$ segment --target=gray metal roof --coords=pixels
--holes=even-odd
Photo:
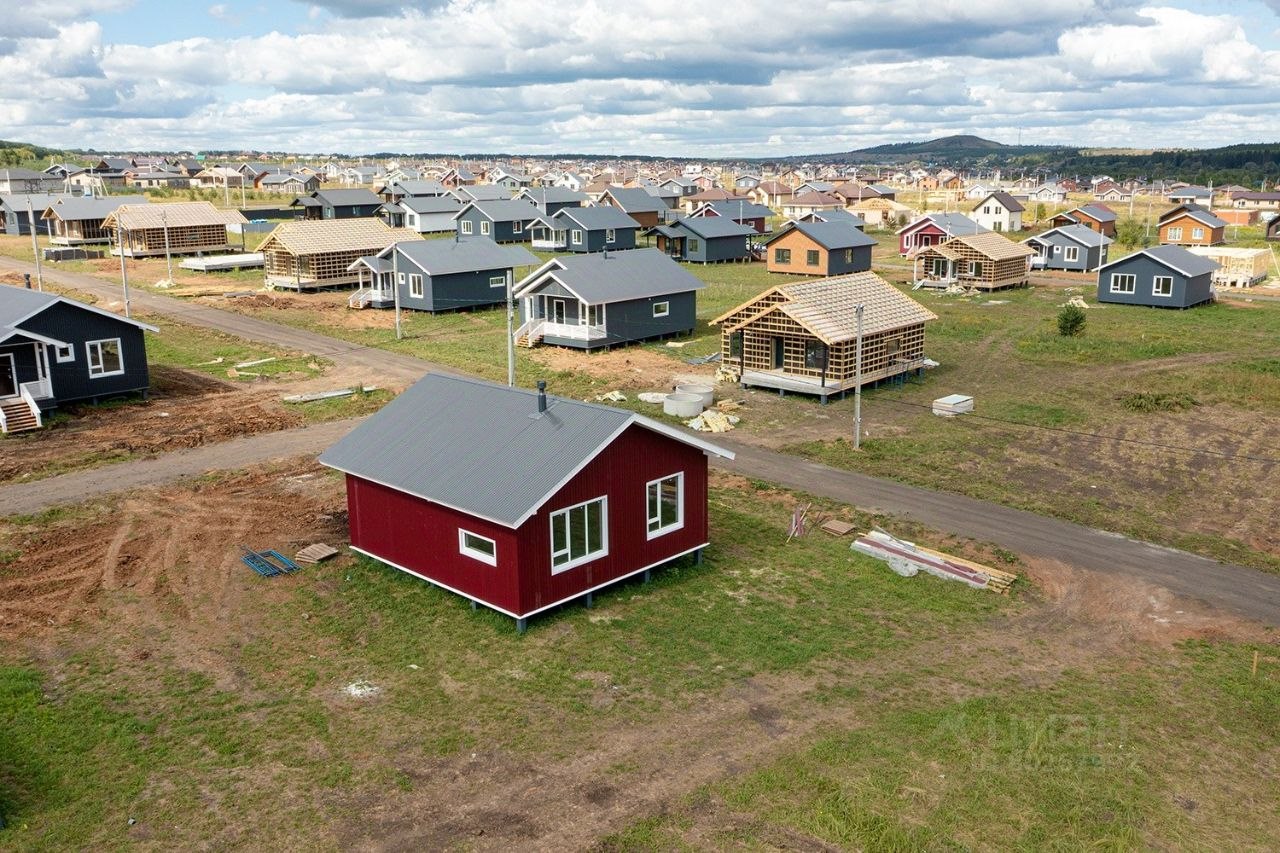
[[[704,202],[700,207],[709,207],[721,216],[744,218],[768,218],[773,216],[773,211],[768,207],[749,201],[720,200]]]
[[[321,464],[451,508],[513,528],[522,524],[620,433],[633,423],[719,455],[733,455],[700,439],[631,412],[548,395],[547,412],[537,415],[537,392],[464,378],[429,373],[319,456]]]
[[[1195,254],[1180,246],[1174,245],[1161,245],[1144,249],[1104,265],[1101,269],[1108,269],[1140,255],[1144,255],[1175,271],[1191,277],[1207,274],[1219,269],[1220,264],[1212,259]]]
[[[597,207],[572,207],[561,209],[552,218],[553,222],[563,223],[567,220],[571,220],[587,230],[639,228],[640,224],[618,208],[609,206],[599,206]],[[562,223],[559,227],[565,227]]]
[[[111,313],[87,304],[55,295],[6,284],[0,284],[0,337],[4,337],[10,331],[18,328],[23,320],[36,314],[59,302],[65,303],[84,310],[111,317],[138,327],[152,331],[158,331],[155,327]]]
[[[29,202],[33,211],[39,213],[51,205],[61,200],[75,198],[76,196],[64,193],[45,193],[15,194],[0,193],[0,209],[7,209],[19,212],[26,212]]]
[[[1080,224],[1071,224],[1073,225],[1060,226],[1030,237],[1020,242],[1025,244],[1034,241],[1046,242],[1052,237],[1058,235],[1081,245],[1092,248],[1113,243],[1112,239],[1095,231],[1087,226]]]
[[[453,193],[459,198],[465,200],[511,200],[511,192],[504,187],[497,185],[467,185],[456,188]]]
[[[398,243],[379,253],[379,257],[389,258],[393,249],[398,249],[401,256],[405,258],[431,276],[529,266],[539,263],[539,259],[520,245],[500,245],[486,237],[465,237],[457,239],[416,240]]]
[[[537,188],[526,188],[517,193],[516,198],[526,198],[540,206],[548,203],[559,204],[584,203],[588,198],[586,194],[566,187],[552,186]]]
[[[828,250],[835,250],[876,245],[876,240],[847,222],[795,222],[787,229],[781,231],[768,241],[766,246],[792,230],[796,230],[807,236]]]
[[[638,188],[630,188],[612,187],[606,192],[621,209],[628,213],[639,212],[659,212],[667,209],[665,205],[644,189]]]
[[[1101,222],[1108,222],[1115,221],[1117,217],[1114,211],[1102,205],[1092,204],[1088,204],[1082,206],[1078,209],[1085,213],[1096,221]]]
[[[799,217],[798,221],[835,222],[846,223],[859,228],[865,227],[865,219],[843,208],[829,210],[816,210]]]
[[[738,223],[726,217],[690,217],[676,220],[671,226],[676,227],[681,227],[704,239],[754,235],[756,232],[752,227]]]
[[[448,194],[448,190],[441,182],[429,180],[413,180],[407,179],[393,182],[386,186],[386,190],[395,193],[403,193],[408,196],[417,197],[442,196]]]
[[[515,288],[516,292],[533,291],[554,280],[559,282],[589,304],[605,304],[699,290],[706,285],[665,254],[653,247],[558,257],[548,262],[521,281]]]
[[[318,190],[310,195],[314,198],[330,206],[379,205],[383,200],[367,188],[353,188],[351,189],[330,189]]]
[[[452,196],[444,195],[442,196],[427,196],[405,197],[399,203],[401,207],[420,214],[437,213],[456,213],[461,209],[462,203]]]
[[[150,199],[141,195],[128,195],[124,196],[92,197],[67,197],[45,207],[45,212],[53,215],[45,218],[56,218],[66,221],[103,219],[123,204],[148,204]]]
[[[473,201],[463,207],[455,217],[461,216],[463,212],[473,208],[477,210],[486,218],[494,222],[528,221],[538,218],[541,212],[537,207],[527,200],[501,199]]]

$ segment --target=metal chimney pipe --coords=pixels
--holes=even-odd
[[[538,393],[537,402],[537,411],[539,414],[547,412],[546,380],[538,380],[536,384]]]

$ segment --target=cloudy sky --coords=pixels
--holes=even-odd
[[[1280,0],[1169,0],[1152,4],[1110,0],[630,0],[430,0],[409,5],[386,0],[225,0],[207,5],[169,0],[19,0],[0,16],[0,137],[53,146],[109,150],[250,148],[302,152],[589,152],[724,157],[828,152],[968,132],[1007,142],[1149,147],[1204,146],[1280,139]]]

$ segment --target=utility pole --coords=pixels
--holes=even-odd
[[[230,207],[229,184],[229,175],[226,171],[224,166],[223,179],[224,177],[224,205],[229,208]]]
[[[395,324],[396,340],[402,340],[401,310],[398,265],[398,249],[397,245],[393,243],[391,247],[392,254],[393,276],[393,291]]]
[[[854,450],[860,449],[860,444],[862,428],[861,411],[862,376],[862,356],[864,304],[860,303],[855,307],[856,321],[855,369],[855,393],[854,416],[855,423]]]
[[[130,318],[130,303],[128,279],[124,247],[124,239],[125,229],[117,218],[117,228],[119,240],[119,246],[121,265],[122,286],[123,290],[125,314],[126,318]]]
[[[167,212],[162,209],[161,213],[167,269],[167,279],[170,285],[173,285],[171,256],[168,227],[167,229]]]
[[[36,267],[37,281],[37,287],[39,291],[43,292],[42,267],[38,243],[38,236],[34,216],[33,206],[29,194],[27,199],[28,219],[33,246],[33,254]]]
[[[507,344],[508,368],[508,387],[515,387],[515,356],[514,323],[513,274],[513,270],[508,270],[506,274]]]

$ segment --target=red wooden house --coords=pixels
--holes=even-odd
[[[476,380],[429,374],[322,454],[319,462],[346,473],[351,548],[516,619],[522,631],[529,616],[591,593],[620,580],[649,571],[681,556],[700,555],[707,542],[707,455],[733,458],[733,454],[690,434],[635,413]]]
[[[940,244],[955,237],[971,235],[984,232],[988,230],[963,214],[956,213],[932,213],[924,215],[895,232],[899,238],[899,252],[903,257],[927,247]]]

